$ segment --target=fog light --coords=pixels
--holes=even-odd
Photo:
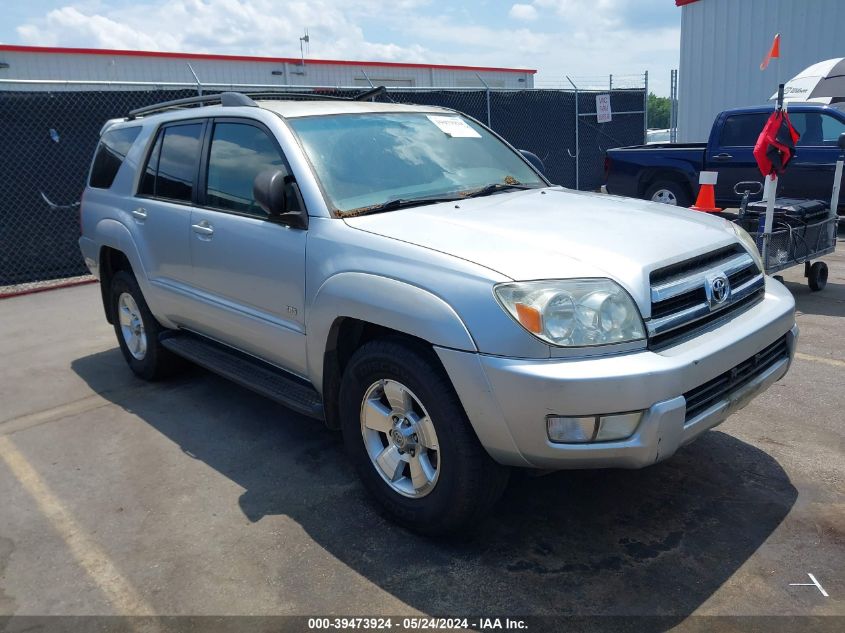
[[[585,417],[571,417],[547,416],[547,429],[549,438],[552,442],[565,443],[584,443],[593,441],[596,431],[597,419],[595,416]]]
[[[547,416],[547,431],[550,441],[558,443],[584,443],[620,440],[630,437],[636,429],[642,417],[642,411],[636,412],[595,416],[570,417],[558,416]]]
[[[642,412],[629,413],[603,416],[600,417],[600,423],[598,432],[595,439],[597,441],[607,441],[624,439],[632,435],[636,429],[642,417]]]

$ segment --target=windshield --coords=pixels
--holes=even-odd
[[[435,198],[458,197],[493,184],[509,185],[546,186],[539,176],[516,154],[496,137],[474,122],[457,114],[393,113],[368,113],[295,118],[288,121],[299,139],[334,210],[346,215],[363,212],[391,201]]]

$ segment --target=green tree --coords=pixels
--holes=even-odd
[[[670,117],[671,103],[669,98],[663,97],[659,97],[652,93],[648,94],[648,122],[647,127],[654,129],[664,129],[669,127],[670,123]]]

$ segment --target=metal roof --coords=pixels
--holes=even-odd
[[[106,49],[26,46],[0,44],[0,51],[28,53],[118,56],[175,59],[182,59],[286,63],[299,64],[302,60],[298,58],[191,53]],[[307,64],[350,66],[429,69],[477,71],[475,72],[499,72],[537,74],[535,69],[432,64],[401,62],[304,59]]]

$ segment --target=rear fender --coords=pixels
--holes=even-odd
[[[98,222],[93,233],[101,247],[109,247],[123,253],[131,265],[133,275],[137,281],[147,303],[151,311],[161,323],[167,327],[176,327],[159,316],[160,312],[156,299],[156,293],[149,281],[142,263],[139,251],[130,232],[123,224],[116,220],[107,218]],[[98,265],[102,264],[98,261]]]

